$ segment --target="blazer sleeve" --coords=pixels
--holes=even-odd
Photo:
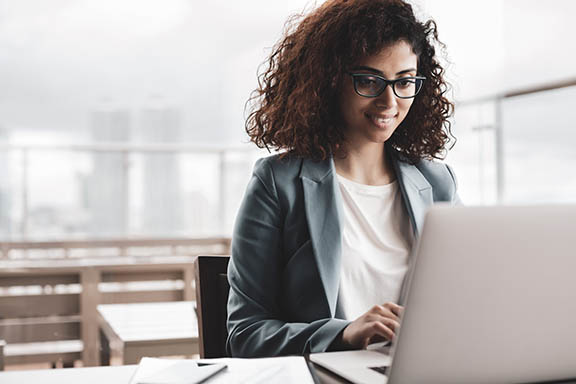
[[[283,319],[279,302],[283,269],[282,261],[283,214],[280,206],[272,169],[265,161],[260,161],[256,166],[237,216],[232,241],[232,254],[228,269],[230,288],[228,306],[228,327],[227,350],[230,355],[236,357],[258,357],[325,352],[339,334],[350,322],[344,320],[331,318],[320,319],[310,323],[300,322],[289,322]]]

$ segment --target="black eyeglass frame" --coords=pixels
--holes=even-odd
[[[417,89],[416,93],[412,96],[399,96],[396,91],[395,84],[398,82],[412,79],[413,80],[419,80],[423,83],[426,78],[422,76],[412,76],[404,77],[392,80],[389,80],[379,75],[370,73],[361,73],[347,72],[352,77],[353,85],[355,92],[360,96],[370,98],[375,98],[380,96],[390,84],[391,87],[395,96],[401,99],[410,99],[415,97],[419,93],[422,88],[423,84]],[[383,81],[386,85],[375,95],[366,95],[359,92],[357,88],[356,77],[363,77],[368,76],[377,78]]]

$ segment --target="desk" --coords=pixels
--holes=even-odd
[[[25,383],[42,384],[100,384],[104,383],[109,384],[128,384],[137,367],[136,365],[127,365],[125,366],[78,368],[51,369],[41,370],[15,371],[0,372],[0,383],[5,384],[21,384]],[[319,378],[320,384],[343,384],[348,382],[320,368],[316,368],[316,372]],[[209,380],[205,383],[209,384]]]
[[[194,302],[190,301],[179,302],[144,303],[130,304],[115,304],[97,305],[98,321],[101,333],[101,360],[103,365],[110,365],[110,357],[122,364],[137,364],[142,356],[187,356],[198,354],[198,331],[197,320],[194,308]]]
[[[105,367],[75,368],[51,369],[40,370],[12,371],[0,372],[0,383],[5,384],[75,384],[79,383],[84,384],[128,384],[136,369],[136,365],[129,365],[127,366]]]
[[[44,370],[16,371],[0,372],[0,383],[5,384],[66,384],[100,384],[104,383],[109,384],[128,384],[136,369],[137,365],[128,365],[126,366],[102,367],[78,368],[50,369]],[[349,382],[315,366],[315,369],[321,384],[344,384]],[[566,381],[560,383],[567,384],[569,383],[574,384],[576,381]],[[210,383],[209,379],[206,384]]]

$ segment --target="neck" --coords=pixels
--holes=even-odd
[[[368,143],[368,144],[350,149],[346,149],[347,155],[344,157],[335,156],[334,161],[336,170],[338,174],[348,179],[362,184],[371,185],[383,185],[388,184],[395,180],[395,175],[390,162],[387,156],[384,144],[378,143]]]

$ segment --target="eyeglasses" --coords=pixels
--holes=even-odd
[[[392,88],[394,94],[401,99],[407,99],[415,97],[418,94],[422,87],[425,77],[417,76],[404,77],[393,80],[389,80],[379,75],[363,73],[347,73],[352,77],[354,85],[355,92],[359,95],[364,97],[373,98],[380,96],[389,84]]]

